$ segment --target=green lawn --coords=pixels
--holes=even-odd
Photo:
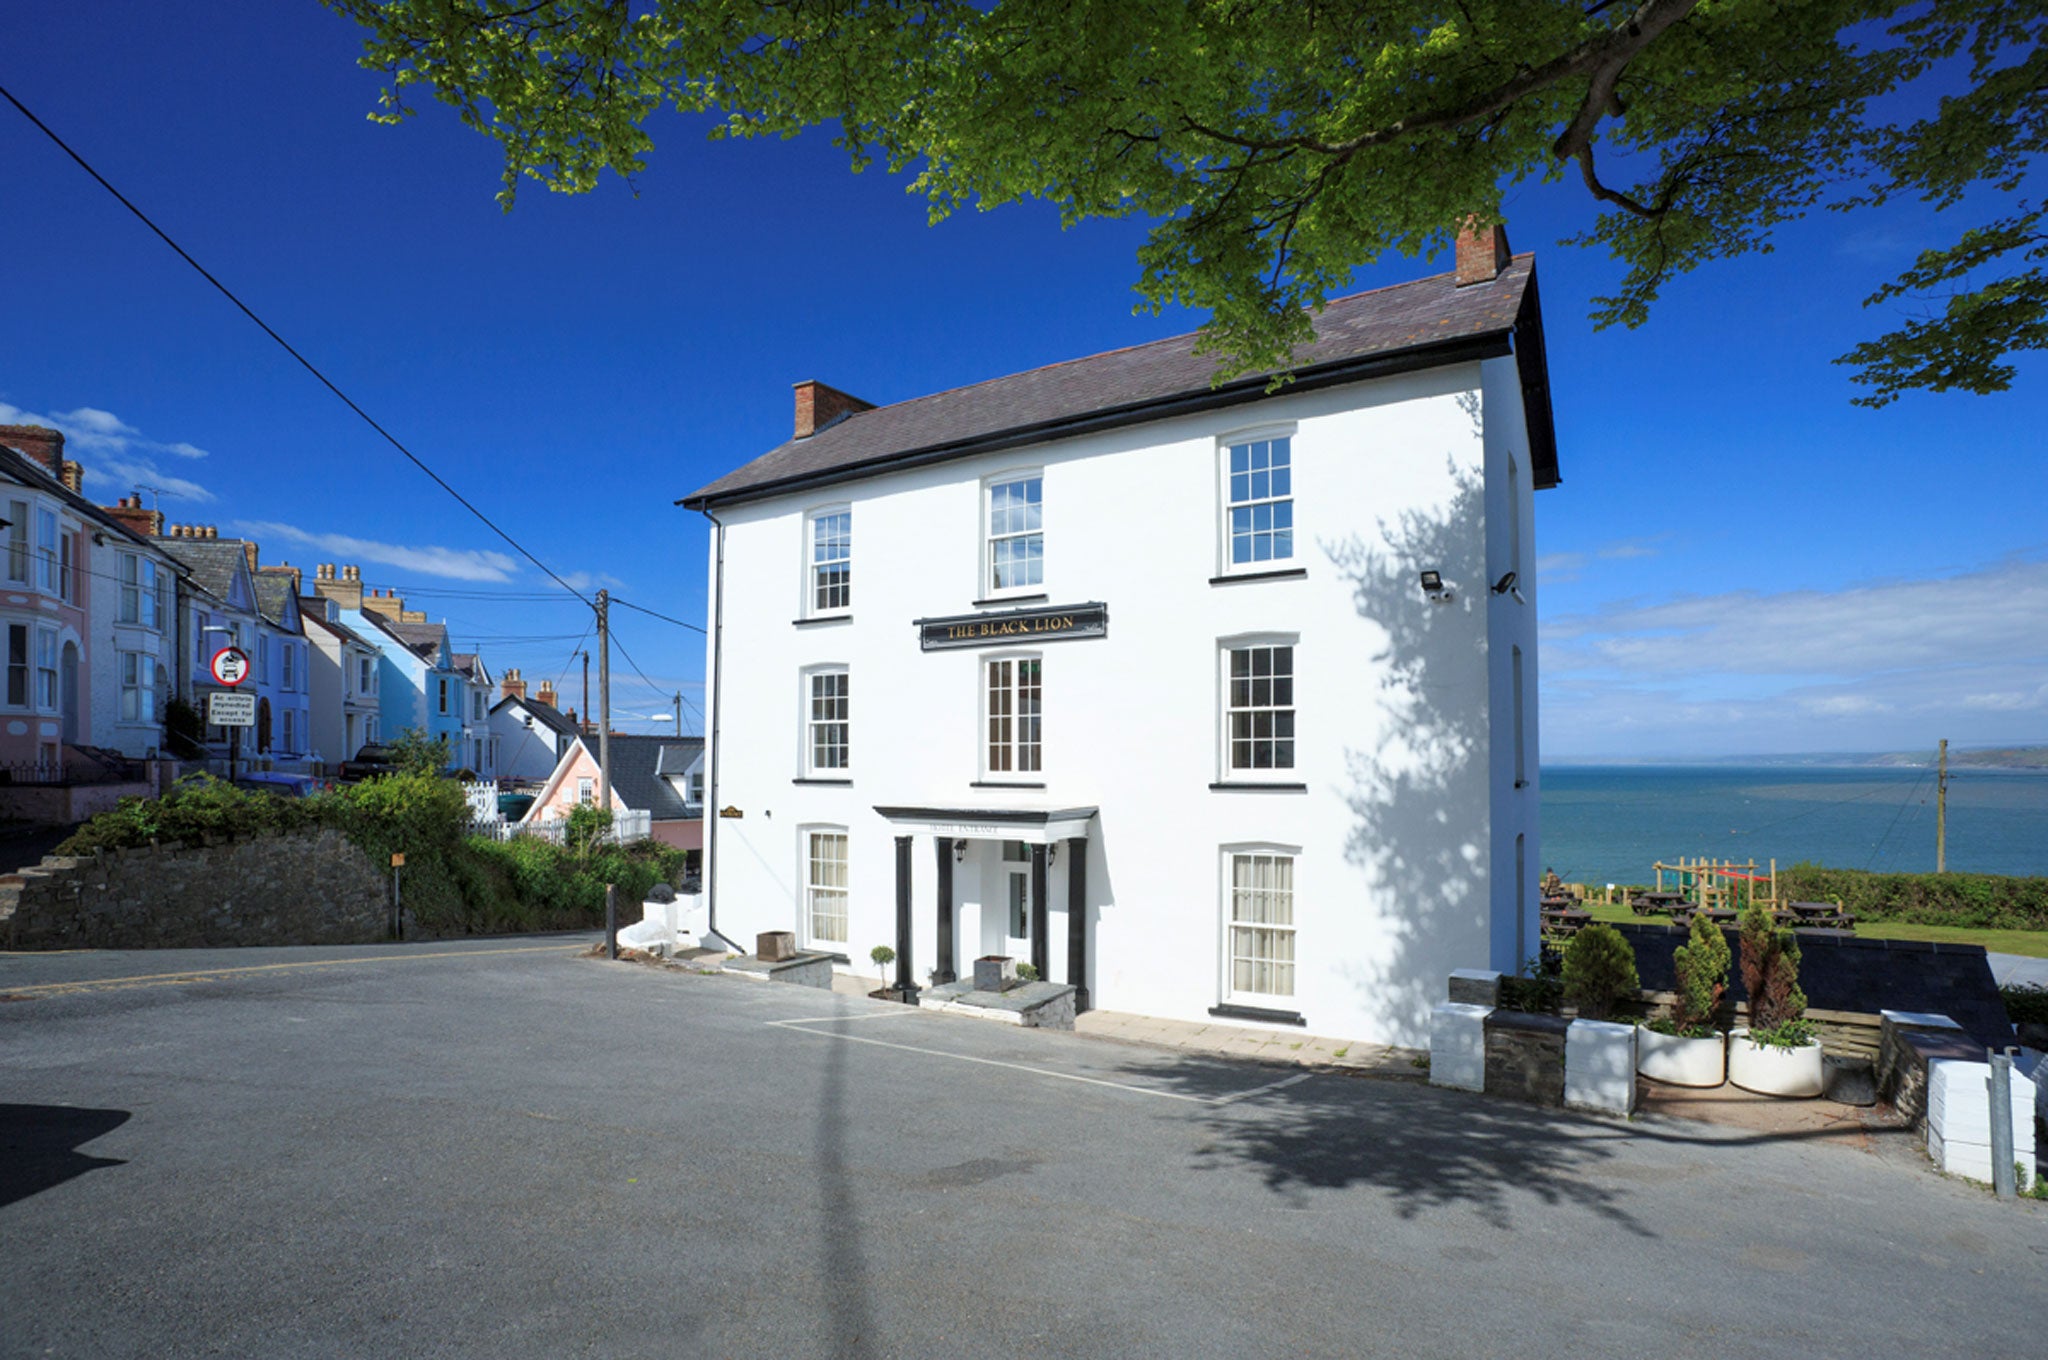
[[[1942,943],[1979,944],[1992,951],[2048,959],[2048,931],[1979,928],[1927,925],[1888,921],[1859,924],[1854,931],[1861,938],[1927,941]],[[1584,904],[1597,921],[1669,924],[1669,918],[1661,915],[1637,917],[1629,907],[1589,901]]]

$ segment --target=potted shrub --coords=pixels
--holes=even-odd
[[[1621,933],[1605,923],[1590,923],[1577,932],[1563,951],[1561,974],[1563,1000],[1577,1008],[1580,1018],[1571,1021],[1566,1034],[1564,1101],[1567,1106],[1626,1116],[1635,1107],[1637,1058],[1635,1025],[1612,1022],[1623,1003],[1638,1000],[1641,990],[1633,948]]]
[[[1743,979],[1749,996],[1750,1026],[1731,1031],[1728,1059],[1728,1078],[1740,1088],[1761,1094],[1806,1098],[1820,1095],[1824,1088],[1822,1048],[1805,1016],[1806,999],[1796,980],[1801,953],[1792,930],[1779,928],[1761,903],[1754,901],[1741,917],[1740,949]]]
[[[1715,1024],[1727,987],[1732,955],[1720,928],[1701,914],[1691,920],[1689,940],[1674,949],[1675,997],[1670,1018],[1649,1022],[1639,1036],[1638,1071],[1652,1080],[1689,1087],[1719,1087],[1726,1076],[1726,1040]]]

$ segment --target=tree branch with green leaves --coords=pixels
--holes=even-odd
[[[387,80],[376,118],[400,120],[423,89],[502,146],[507,208],[524,180],[584,193],[609,169],[630,181],[647,169],[655,115],[668,108],[698,120],[715,137],[784,137],[828,127],[856,170],[880,163],[925,201],[930,220],[1032,198],[1056,204],[1065,222],[1138,216],[1152,224],[1138,252],[1140,305],[1207,308],[1204,342],[1226,374],[1285,365],[1320,303],[1375,259],[1441,250],[1465,220],[1498,221],[1504,191],[1522,180],[1577,177],[1592,201],[1592,221],[1573,243],[1606,249],[1624,269],[1617,292],[1594,301],[1597,324],[1640,325],[1672,277],[1770,246],[1777,227],[1818,209],[1857,211],[1905,195],[1977,218],[1869,299],[1883,307],[1945,288],[1946,308],[1910,320],[1844,355],[1875,405],[1915,388],[1997,391],[2012,383],[2011,354],[2043,347],[2048,311],[2034,207],[2020,201],[2044,145],[2044,0],[1357,0],[529,0],[324,0],[366,29],[365,64]],[[1945,96],[1929,116],[1902,121],[1890,113],[1934,86]]]

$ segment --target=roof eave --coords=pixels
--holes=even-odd
[[[1248,403],[1268,397],[1272,374],[1260,374],[1203,390],[979,435],[866,460],[860,463],[772,480],[724,493],[698,493],[676,500],[676,506],[703,511],[1017,447]],[[1304,392],[1459,363],[1501,357],[1513,353],[1513,326],[1391,352],[1348,359],[1297,371],[1282,393]]]

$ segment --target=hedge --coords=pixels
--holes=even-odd
[[[656,882],[681,883],[686,853],[652,841],[578,849],[526,837],[506,843],[465,835],[469,808],[456,782],[424,773],[399,773],[306,799],[285,799],[204,777],[183,781],[157,800],[128,798],[82,825],[57,851],[74,856],[159,842],[192,844],[324,826],[337,828],[381,866],[403,851],[402,897],[413,922],[431,934],[472,934],[584,928],[603,924],[604,884],[614,883],[621,904],[637,905]]]
[[[1779,874],[1780,892],[1792,900],[1837,902],[1864,921],[1885,920],[1931,925],[2048,930],[2048,877],[2023,877],[1960,873],[1929,874],[1875,873],[1801,863]]]

